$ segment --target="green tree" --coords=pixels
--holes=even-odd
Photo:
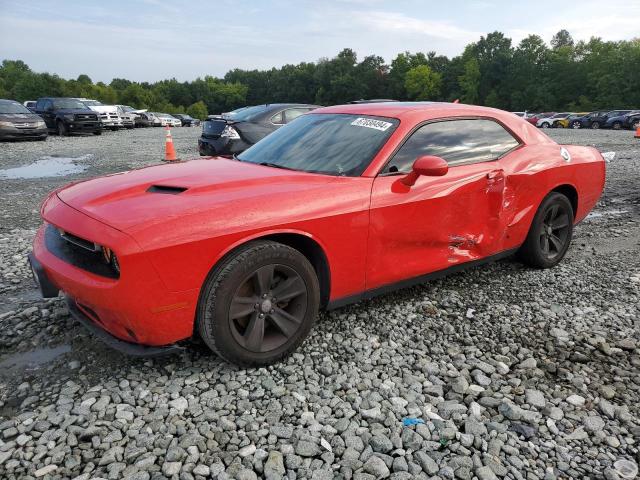
[[[464,73],[459,78],[459,82],[462,93],[462,99],[463,103],[471,104],[475,104],[479,103],[479,91],[481,75],[478,62],[476,58],[470,58],[464,65]]]
[[[206,118],[208,113],[207,108],[203,101],[199,101],[192,104],[186,109],[186,113],[195,118],[201,119],[201,120]]]
[[[405,88],[408,95],[411,99],[418,100],[428,100],[438,98],[442,84],[442,79],[440,74],[435,72],[427,65],[420,65],[408,71],[406,75],[405,84]]]

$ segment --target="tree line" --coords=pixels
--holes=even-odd
[[[186,82],[179,82],[175,78],[151,83],[115,78],[108,84],[93,81],[84,74],[75,79],[66,80],[54,74],[33,72],[22,60],[4,60],[0,69],[0,97],[23,101],[45,96],[67,96],[93,98],[108,104],[124,104],[169,113],[187,113],[203,119],[207,114],[225,112],[244,105],[284,102],[312,103],[322,105],[338,104],[359,99],[383,98],[410,100],[460,101],[466,103],[490,106],[513,111],[584,111],[619,108],[640,108],[640,89],[637,84],[640,73],[640,38],[627,41],[604,41],[599,38],[575,42],[567,30],[560,30],[547,45],[539,35],[530,35],[514,46],[511,39],[500,32],[493,32],[466,46],[462,54],[451,58],[433,52],[399,53],[388,65],[381,56],[369,55],[359,61],[353,49],[345,48],[334,57],[264,70],[232,69],[222,78],[207,76]]]

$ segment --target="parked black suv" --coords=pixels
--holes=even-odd
[[[59,135],[64,136],[70,133],[82,132],[91,133],[99,136],[102,132],[102,125],[96,112],[92,110],[79,100],[74,98],[54,97],[44,97],[37,100],[35,112],[43,118],[49,130],[57,132]]]
[[[45,124],[41,117],[33,113],[23,105],[13,100],[0,99],[0,140],[11,139],[30,139],[45,140],[47,137],[47,129]]]
[[[299,116],[320,107],[314,105],[302,104],[268,104],[244,108],[221,116],[211,116],[203,122],[202,134],[198,142],[200,155],[230,155],[240,153],[271,133],[280,127],[292,121]]]
[[[196,126],[200,125],[200,120],[194,118],[189,115],[185,114],[173,114],[173,117],[178,118],[181,122],[183,127],[186,126]]]

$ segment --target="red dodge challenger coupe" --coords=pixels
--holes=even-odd
[[[315,110],[280,129],[234,158],[207,158],[154,166],[79,182],[53,192],[40,209],[44,221],[35,238],[30,262],[44,297],[66,293],[71,313],[108,344],[133,354],[156,354],[177,349],[176,342],[197,335],[222,358],[243,365],[263,365],[280,359],[298,347],[310,331],[319,308],[333,308],[515,253],[528,265],[548,269],[562,260],[570,244],[574,224],[583,219],[596,203],[603,189],[606,166],[596,148],[558,145],[526,121],[504,111],[460,104],[395,102],[336,106]]]

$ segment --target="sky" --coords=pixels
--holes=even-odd
[[[87,74],[95,81],[110,82],[113,77],[141,81],[153,81],[174,77],[183,82],[207,75],[222,76],[232,68],[264,69],[334,56],[345,47],[354,49],[360,58],[375,53],[389,61],[402,51],[434,51],[451,57],[461,53],[465,45],[492,31],[499,30],[514,40],[514,45],[529,34],[536,33],[548,42],[554,33],[565,27],[576,40],[597,36],[607,40],[622,40],[640,36],[640,0],[582,0],[578,1],[544,0],[436,0],[254,0],[101,0],[0,0],[0,59],[22,59],[35,71],[55,73],[65,78],[75,78],[80,74]]]

